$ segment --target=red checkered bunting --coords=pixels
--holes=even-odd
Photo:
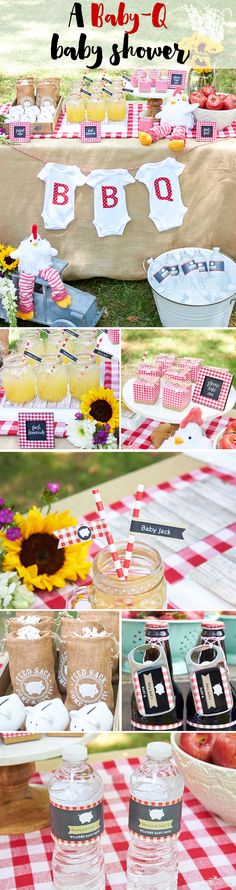
[[[233,379],[233,375],[223,368],[207,366],[204,366],[200,368],[197,378],[192,397],[193,402],[212,408],[219,408],[219,410],[224,410]],[[217,399],[211,398],[205,394],[202,394],[202,390],[206,380],[206,378],[216,379],[218,381],[222,381],[222,386],[219,395]]]
[[[21,448],[34,449],[32,450],[54,449],[54,414],[51,412],[40,412],[33,411],[31,412],[18,413],[18,429],[19,443]],[[42,431],[42,437],[33,439],[29,437],[29,428],[27,431],[27,424],[32,423],[37,426],[45,424],[45,437]]]
[[[138,402],[144,402],[147,404],[151,404],[155,403],[158,397],[160,389],[160,384],[159,379],[153,381],[149,378],[140,377],[133,381],[133,391],[134,399]]]
[[[235,876],[236,858],[236,827],[223,822],[205,809],[186,787],[184,794],[180,839],[178,841],[179,863],[178,890],[228,890],[236,886]],[[110,759],[96,764],[96,769],[102,778],[105,793],[104,814],[105,832],[102,842],[105,860],[106,876],[106,890],[126,890],[126,861],[129,836],[128,829],[129,785],[132,772],[141,763],[138,756],[122,757],[118,760]],[[11,837],[5,834],[0,837],[0,880],[1,890],[53,890],[52,869],[52,856],[54,845],[49,827],[39,831],[15,835]],[[51,773],[35,774],[34,781],[38,784],[48,785]]]
[[[162,396],[162,403],[164,407],[169,408],[173,410],[182,410],[190,403],[191,399],[192,391],[192,387],[191,382],[168,381],[169,380],[163,383]]]

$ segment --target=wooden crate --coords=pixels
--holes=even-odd
[[[40,123],[40,122],[31,123],[30,128],[31,136],[39,134],[51,135],[54,131],[58,122],[62,109],[63,97],[60,97],[55,114],[53,121],[51,122]],[[1,124],[2,128],[3,128],[6,135],[9,135],[9,121]],[[17,105],[16,98],[13,103],[13,107]]]

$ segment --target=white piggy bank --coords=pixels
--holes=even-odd
[[[26,714],[26,708],[17,694],[13,693],[6,696],[0,697],[0,732],[15,731],[21,729],[25,722]]]
[[[113,726],[113,715],[105,702],[100,702],[94,705],[88,705],[84,706],[79,710],[70,710],[70,716],[71,720],[70,725],[70,731],[81,731],[86,732],[91,730],[108,731],[112,730]]]
[[[41,702],[34,706],[27,706],[26,709],[27,714],[26,719],[26,730],[43,732],[58,731],[63,731],[68,727],[69,719],[69,715],[67,710],[61,699],[55,697],[54,699]]]

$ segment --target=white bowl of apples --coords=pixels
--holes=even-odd
[[[184,777],[186,786],[208,811],[213,813],[229,824],[236,825],[236,732],[216,732],[200,731],[202,732],[172,733],[172,744],[175,760]]]
[[[199,107],[193,111],[196,121],[215,121],[217,125],[217,129],[221,130],[231,125],[236,119],[236,95],[231,93],[229,94],[217,92],[215,87],[211,86],[206,86],[200,90],[192,92],[189,97],[190,103],[198,103]]]

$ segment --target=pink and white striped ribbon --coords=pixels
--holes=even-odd
[[[95,500],[97,509],[99,513],[101,519],[104,523],[104,527],[105,533],[106,538],[113,561],[116,572],[119,579],[124,579],[124,574],[122,566],[118,556],[115,543],[108,524],[105,509],[101,497],[100,492],[98,488],[92,490]]]

